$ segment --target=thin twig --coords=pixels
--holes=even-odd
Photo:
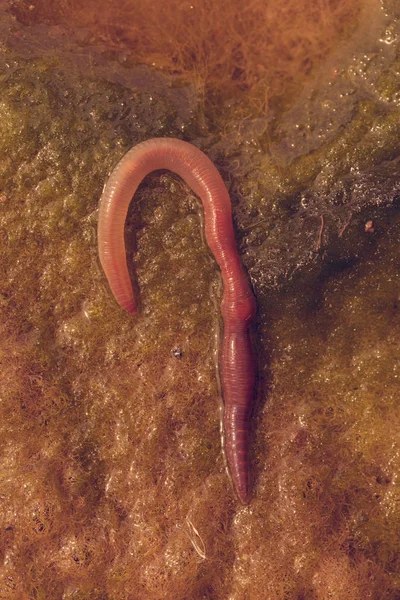
[[[321,226],[320,226],[318,238],[316,246],[316,250],[319,251],[322,245],[322,238],[324,226],[324,218],[322,214],[320,216]]]
[[[351,212],[350,215],[345,224],[341,230],[338,235],[339,238],[341,238],[344,232],[349,225],[351,221],[353,215]]]

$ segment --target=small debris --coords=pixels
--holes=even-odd
[[[320,215],[320,227],[317,241],[316,246],[316,251],[318,251],[321,249],[322,243],[322,238],[324,226],[324,219],[323,215]]]
[[[188,527],[189,531],[189,538],[195,550],[202,560],[205,560],[206,558],[205,544],[198,531],[193,524],[189,517],[186,517],[186,523]]]
[[[352,213],[350,213],[350,215],[347,220],[343,227],[340,231],[338,235],[339,238],[341,238],[345,230],[346,230],[350,223],[352,218]]]
[[[375,226],[373,221],[371,220],[370,220],[365,223],[365,232],[373,234],[375,231]]]
[[[175,358],[180,359],[183,357],[183,352],[181,348],[178,347],[172,350],[172,354]]]

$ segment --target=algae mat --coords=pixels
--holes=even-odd
[[[0,257],[1,470],[0,599],[139,600],[143,599],[284,600],[397,599],[400,593],[399,389],[400,105],[399,12],[395,2],[364,2],[355,21],[299,80],[275,87],[267,105],[255,103],[249,81],[219,97],[215,85],[207,102],[196,80],[134,60],[131,46],[113,48],[86,29],[74,31],[41,13],[36,19],[34,3],[0,3]],[[128,260],[140,287],[141,312],[134,318],[122,313],[109,293],[97,256],[96,233],[98,200],[108,172],[132,144],[154,136],[177,136],[196,143],[215,161],[230,189],[239,248],[257,296],[258,312],[254,332],[258,369],[251,452],[252,501],[246,508],[237,503],[226,475],[219,430],[219,393],[215,368],[220,292],[219,274],[202,237],[198,201],[176,177],[166,173],[152,175],[138,191],[127,221]]]

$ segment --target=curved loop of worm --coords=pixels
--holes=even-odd
[[[249,329],[256,310],[255,299],[237,251],[233,228],[230,197],[220,174],[206,155],[194,146],[178,139],[159,138],[149,140],[134,146],[120,161],[111,174],[105,186],[101,197],[98,228],[98,243],[100,260],[115,298],[122,308],[133,314],[137,307],[127,267],[124,237],[124,227],[129,205],[138,186],[144,177],[154,170],[167,169],[179,175],[201,199],[204,209],[205,238],[220,268],[223,282],[223,294],[221,310],[223,321],[223,338],[220,360],[220,368],[224,406],[225,451],[232,481],[242,503],[248,503],[248,441],[249,423],[255,378],[255,367]]]

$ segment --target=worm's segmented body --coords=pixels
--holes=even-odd
[[[241,501],[246,503],[248,499],[248,443],[249,423],[255,378],[255,368],[249,328],[256,311],[256,303],[237,251],[233,227],[229,194],[218,171],[206,155],[194,146],[178,139],[160,138],[148,140],[135,146],[122,158],[109,177],[101,198],[98,229],[98,241],[100,260],[115,298],[122,308],[133,314],[137,308],[127,267],[124,237],[124,227],[129,204],[139,184],[146,175],[155,170],[166,169],[178,174],[201,199],[204,209],[205,238],[220,268],[223,281],[223,296],[221,309],[223,320],[223,339],[220,360],[220,369],[224,407],[224,421],[225,449],[228,465],[235,488]]]

